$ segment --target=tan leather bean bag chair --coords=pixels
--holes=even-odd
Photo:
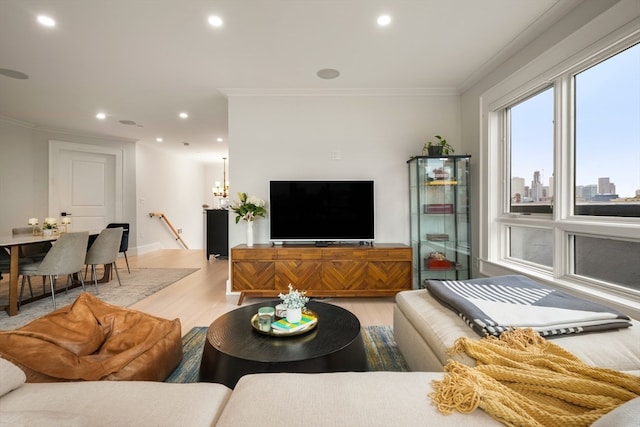
[[[179,319],[169,320],[156,317],[140,312],[121,308],[103,302],[89,293],[82,293],[73,304],[57,310],[13,331],[0,331],[0,355],[22,368],[27,377],[27,382],[36,382],[114,380],[135,380],[164,381],[182,360],[181,326]]]

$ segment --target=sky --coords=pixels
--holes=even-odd
[[[576,185],[597,185],[599,177],[609,177],[620,197],[633,197],[640,188],[640,43],[615,56],[576,75]],[[546,91],[517,105],[512,108],[512,176],[525,178],[525,185],[530,185],[535,170],[543,174],[543,184],[548,185],[553,172],[553,90]]]

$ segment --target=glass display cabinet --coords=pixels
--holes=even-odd
[[[408,160],[410,193],[410,225],[411,245],[413,249],[413,288],[425,288],[425,279],[450,280],[470,279],[471,265],[469,186],[469,165],[471,156],[467,155],[453,156],[417,156]]]

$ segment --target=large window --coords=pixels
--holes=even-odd
[[[632,217],[640,217],[640,43],[623,51],[575,75],[575,214],[580,215],[591,215]]]
[[[583,60],[559,65],[544,76],[526,82],[519,86],[504,84],[508,89],[494,96],[493,104],[488,101],[488,139],[492,145],[486,161],[489,208],[485,211],[492,220],[485,229],[488,240],[486,245],[488,274],[496,274],[495,267],[559,279],[584,286],[604,287],[608,290],[640,296],[640,189],[640,46],[637,35],[636,42],[586,53]]]

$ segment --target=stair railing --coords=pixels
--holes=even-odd
[[[183,240],[178,232],[172,224],[164,214],[165,213],[159,212],[152,212],[148,214],[152,219],[155,215],[156,216],[163,220],[170,229],[176,238],[176,240],[180,242],[184,247],[185,249],[189,249],[185,242]]]

